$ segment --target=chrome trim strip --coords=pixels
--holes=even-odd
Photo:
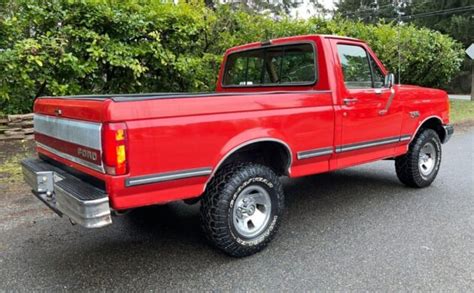
[[[162,173],[150,175],[128,178],[125,182],[125,186],[128,187],[146,184],[149,184],[181,179],[194,177],[198,177],[210,175],[212,172],[212,168],[208,167],[204,167],[206,168],[201,168],[179,171]]]
[[[398,137],[386,138],[386,139],[370,141],[361,143],[351,144],[338,146],[335,148],[335,152],[338,153],[350,151],[378,146],[388,144],[407,141],[411,139],[411,135],[405,135]],[[326,147],[328,148],[323,148],[305,151],[299,152],[297,153],[297,157],[299,160],[304,159],[320,156],[331,154],[333,153],[332,147]]]
[[[320,156],[329,155],[333,153],[333,148],[331,147],[325,147],[327,148],[311,149],[313,150],[302,151],[297,153],[297,158],[298,160],[307,159]]]
[[[104,173],[105,171],[102,165],[96,165],[90,162],[81,159],[70,155],[59,151],[43,144],[38,142],[36,142],[37,146],[46,150],[58,156],[76,163],[90,168],[100,172]]]
[[[38,114],[34,114],[34,130],[39,133],[65,141],[88,147],[102,151],[101,134],[102,124],[63,118],[59,118]]]
[[[400,142],[406,141],[411,139],[412,136],[410,135],[404,135],[400,137]]]
[[[351,151],[367,148],[384,145],[389,144],[396,143],[401,141],[401,137],[392,137],[390,138],[389,138],[378,140],[371,141],[360,143],[351,144],[338,146],[336,148],[336,153],[346,152]]]

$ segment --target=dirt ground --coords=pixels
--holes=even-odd
[[[0,231],[8,228],[28,222],[31,224],[35,224],[35,219],[45,217],[51,217],[51,213],[42,206],[37,204],[38,200],[31,195],[29,187],[24,183],[20,165],[21,160],[25,158],[34,156],[34,142],[30,140],[25,141],[18,141],[0,142],[0,200],[2,203],[0,206],[0,213],[2,216],[0,219]]]

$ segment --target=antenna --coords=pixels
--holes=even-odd
[[[398,84],[401,85],[401,31],[402,17],[404,14],[401,10],[401,8],[405,7],[405,0],[399,0],[398,2],[397,0],[396,12],[398,16],[397,27],[398,28],[397,32],[398,50]]]

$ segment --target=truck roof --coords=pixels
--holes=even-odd
[[[249,43],[242,45],[237,46],[230,48],[226,51],[226,54],[237,51],[248,49],[257,48],[267,43],[275,43],[277,44],[290,42],[305,41],[316,37],[317,38],[338,39],[355,41],[360,42],[365,42],[361,40],[356,38],[344,36],[335,35],[321,34],[309,34],[307,35],[303,35],[284,37],[258,42]]]
[[[365,42],[361,40],[356,38],[344,36],[335,35],[321,34],[323,35],[318,35],[318,36],[326,38],[341,39],[350,40],[352,41]]]

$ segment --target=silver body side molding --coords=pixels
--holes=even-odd
[[[334,152],[332,147],[328,147],[324,148],[310,150],[298,152],[297,155],[298,160],[307,159],[327,155],[334,153],[339,153],[346,152],[368,148],[389,144],[408,141],[411,139],[412,135],[404,135],[397,137],[392,137],[379,140],[370,141],[359,143],[352,144],[342,145],[335,147]]]
[[[336,149],[336,153],[346,152],[356,150],[373,147],[389,144],[408,141],[411,139],[411,135],[402,135],[404,136],[396,137],[392,137],[379,140],[370,141],[359,143],[345,145],[337,146]]]
[[[326,148],[322,148],[310,150],[299,152],[297,154],[297,159],[299,160],[322,156],[329,155],[333,153],[333,147],[324,147]]]
[[[401,142],[410,140],[412,136],[410,135],[404,135],[400,137],[400,140]]]
[[[170,172],[149,175],[136,177],[127,178],[125,184],[128,187],[136,186],[139,185],[156,183],[188,178],[206,176],[210,175],[212,172],[212,168],[208,167],[200,168]]]

